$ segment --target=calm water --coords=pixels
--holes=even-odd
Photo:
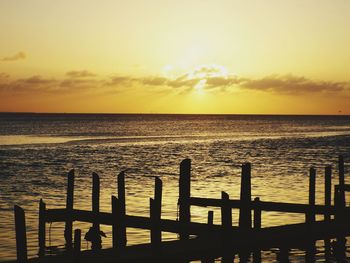
[[[350,165],[350,116],[245,116],[240,115],[220,116],[182,115],[83,115],[61,114],[0,114],[0,260],[15,258],[15,241],[13,211],[13,205],[17,204],[25,208],[27,220],[29,255],[34,257],[37,252],[37,216],[39,199],[44,198],[48,208],[63,208],[65,203],[66,174],[73,167],[76,171],[75,207],[82,209],[90,209],[92,172],[97,172],[101,179],[101,211],[110,211],[110,196],[116,193],[116,176],[122,169],[126,171],[126,191],[127,213],[137,215],[148,215],[149,198],[153,195],[154,176],[160,176],[163,181],[163,218],[175,219],[178,194],[178,165],[183,158],[192,158],[192,196],[220,198],[222,190],[228,192],[231,198],[239,198],[240,164],[248,161],[252,163],[252,196],[259,196],[262,200],[307,203],[308,197],[308,169],[312,166],[317,167],[317,203],[322,204],[324,196],[323,190],[324,166],[330,164],[336,169],[337,156],[341,154],[345,156],[347,173]],[[269,226],[290,223],[303,222],[304,216],[293,214],[263,213],[263,226]],[[63,224],[55,223],[47,226],[47,245],[62,247],[64,243],[63,238]],[[133,244],[149,241],[149,233],[144,231],[128,229],[128,243]],[[207,209],[192,207],[192,221],[206,222]],[[111,246],[111,227],[101,227],[108,237],[103,240],[103,247]],[[276,259],[274,250],[263,253],[263,262],[272,262]],[[291,257],[292,262],[303,262],[303,251],[293,251]],[[89,224],[77,224],[73,226],[82,228],[83,236],[88,229]],[[322,243],[318,243],[318,261],[322,262]],[[215,222],[220,222],[220,212],[214,209]],[[176,235],[164,233],[164,239],[175,239]],[[237,212],[233,211],[233,224],[237,224]],[[337,179],[335,170],[333,178]],[[83,243],[84,250],[87,244]]]

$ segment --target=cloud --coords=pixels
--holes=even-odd
[[[140,77],[124,75],[108,76],[99,76],[92,72],[85,70],[70,71],[60,78],[50,78],[36,75],[25,78],[14,78],[4,73],[0,73],[0,91],[5,91],[15,93],[45,93],[70,94],[78,92],[87,92],[97,94],[111,94],[129,90],[134,90],[140,88],[146,88],[146,90],[152,90],[171,92],[171,90],[180,94],[187,93],[200,88],[210,92],[251,91],[296,96],[308,95],[312,94],[325,95],[333,94],[344,95],[350,94],[350,82],[322,81],[313,80],[302,76],[286,75],[272,75],[261,78],[255,78],[239,77],[225,72],[219,68],[200,67],[191,72],[181,75],[176,78],[169,78],[161,76],[144,76]]]
[[[70,71],[66,73],[66,76],[73,78],[84,78],[93,77],[97,76],[97,75],[89,71],[85,70],[79,70],[77,71]]]
[[[23,52],[21,51],[11,56],[4,57],[0,60],[2,61],[7,62],[13,61],[22,60],[26,59],[26,54]]]
[[[286,94],[293,95],[299,95],[309,93],[338,93],[344,91],[349,91],[349,83],[347,82],[317,81],[301,77],[290,75],[278,76],[280,75],[274,75],[266,77],[259,79],[242,79],[240,86],[243,88],[247,89]]]

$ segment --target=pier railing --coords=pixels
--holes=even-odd
[[[185,159],[180,163],[179,190],[179,220],[161,219],[162,195],[162,181],[155,176],[155,184],[154,197],[150,199],[150,210],[149,217],[127,215],[125,200],[125,173],[121,172],[117,178],[118,195],[111,197],[112,213],[100,212],[100,180],[98,174],[93,173],[92,202],[91,211],[74,209],[74,169],[68,173],[66,208],[60,209],[46,209],[46,203],[41,199],[39,203],[38,251],[38,262],[55,261],[59,262],[64,257],[74,261],[95,258],[95,261],[107,262],[112,258],[117,262],[149,262],[159,260],[171,262],[187,262],[191,260],[199,260],[210,263],[216,258],[221,257],[223,262],[232,262],[236,253],[244,263],[253,254],[254,262],[261,262],[261,250],[276,247],[280,248],[279,256],[281,261],[288,259],[288,250],[295,247],[306,249],[306,262],[313,262],[315,257],[315,240],[325,240],[325,257],[329,259],[331,255],[331,238],[336,238],[337,251],[334,250],[333,256],[340,258],[345,256],[345,248],[344,237],[350,235],[350,229],[348,221],[350,217],[350,207],[346,207],[345,192],[350,190],[350,185],[346,185],[344,179],[344,161],[341,155],[338,162],[339,183],[334,186],[334,205],[331,205],[332,194],[332,166],[325,167],[324,176],[324,205],[315,205],[316,171],[313,167],[309,170],[309,204],[302,204],[262,201],[258,196],[252,201],[251,194],[251,163],[242,164],[240,199],[236,200],[230,199],[228,193],[222,192],[221,199],[191,197],[191,159]],[[46,255],[46,223],[65,222],[64,234],[66,254],[58,256],[52,256]],[[305,214],[305,223],[297,224],[287,224],[282,226],[262,228],[262,211],[270,211]],[[15,214],[17,257],[17,262],[28,262],[27,252],[25,216],[24,210],[20,206],[15,206]],[[212,207],[221,207],[221,225],[213,224],[214,211],[208,211],[208,222],[204,223],[191,222],[191,206]],[[150,244],[127,246],[127,235],[125,230],[129,227],[150,230]],[[92,251],[81,251],[81,230],[76,228],[73,232],[73,221],[87,222],[93,224],[88,233]],[[101,249],[100,224],[112,226],[112,249]],[[170,232],[179,234],[179,241],[162,241],[162,232]],[[238,226],[232,226],[232,209],[239,209],[239,214]],[[316,215],[324,215],[324,220],[316,222]]]

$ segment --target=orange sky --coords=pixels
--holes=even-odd
[[[350,18],[350,1],[344,0],[297,1],[259,0],[237,1],[231,0],[171,1],[167,0],[131,1],[64,0],[53,2],[42,0],[21,1],[17,0],[5,0],[0,2],[0,111],[63,112],[156,113],[308,114],[350,114]]]

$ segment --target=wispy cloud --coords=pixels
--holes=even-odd
[[[66,76],[73,78],[83,78],[94,77],[98,75],[96,74],[86,70],[73,70],[75,71],[70,71],[66,73]]]
[[[127,90],[133,90],[142,87],[147,87],[146,91],[153,89],[158,91],[162,90],[170,92],[186,93],[196,89],[200,84],[200,88],[212,93],[217,91],[224,92],[237,91],[241,92],[248,91],[254,91],[295,96],[299,96],[311,94],[326,95],[331,94],[350,95],[350,82],[323,81],[313,80],[302,76],[286,75],[272,75],[261,78],[251,78],[235,76],[226,72],[219,68],[200,67],[192,71],[174,78],[170,78],[161,76],[146,76],[138,77],[125,75],[105,76],[100,76],[92,72],[85,70],[68,71],[62,78],[50,78],[37,75],[24,78],[14,78],[4,73],[0,73],[0,90],[16,93],[32,93],[36,92],[47,93],[65,93],[86,92],[106,94],[107,93],[116,93]]]
[[[6,56],[2,58],[1,57],[1,61],[8,62],[13,61],[22,60],[26,59],[26,54],[23,52],[21,51],[11,56]]]
[[[268,92],[280,93],[292,95],[299,95],[307,93],[336,93],[344,91],[349,91],[350,86],[350,82],[317,81],[301,77],[290,75],[273,75],[258,79],[242,79],[240,86],[245,89],[258,90]]]

